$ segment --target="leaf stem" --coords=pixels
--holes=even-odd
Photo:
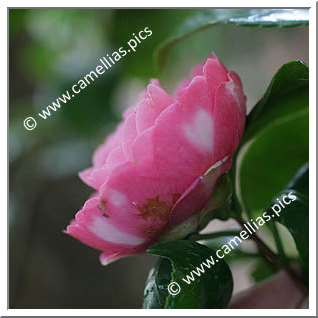
[[[285,253],[284,249],[279,232],[278,231],[277,225],[276,225],[275,221],[272,221],[270,224],[271,229],[273,234],[276,245],[277,250],[279,255],[281,259],[284,264],[288,264],[288,258]]]
[[[291,268],[287,265],[283,263],[275,253],[273,253],[271,249],[254,233],[250,235],[252,239],[253,239],[257,246],[261,254],[268,260],[279,267],[280,268],[284,269],[289,276],[295,283],[300,290],[306,295],[309,293],[308,288],[303,282],[296,272]],[[238,217],[237,216],[236,220],[240,225],[243,229],[244,227],[245,222],[246,223],[242,218]]]

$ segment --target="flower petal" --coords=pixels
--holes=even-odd
[[[210,199],[220,176],[227,172],[231,165],[231,160],[225,156],[221,162],[214,164],[215,168],[211,167],[204,175],[196,179],[193,183],[182,195],[175,204],[172,211],[169,222],[169,227],[171,228],[190,217],[199,212],[207,203]]]
[[[245,97],[236,95],[237,89],[238,91],[237,83],[231,80],[230,82],[220,84],[217,90],[215,98],[214,115],[215,126],[214,141],[215,148],[214,149],[214,157],[218,160],[220,160],[226,156],[232,156],[236,149],[243,132],[245,121]]]
[[[119,144],[121,140],[121,136],[122,124],[119,124],[115,132],[107,137],[104,143],[98,147],[93,156],[93,163],[95,167],[100,167],[105,164],[105,163],[110,152]]]
[[[134,140],[137,136],[137,132],[135,120],[136,120],[136,112],[132,112],[126,119],[123,126],[122,137],[122,146],[123,152],[125,156],[128,160],[132,160],[131,151],[131,146]]]
[[[139,133],[152,126],[159,115],[163,110],[173,103],[172,99],[161,87],[157,81],[152,81],[152,83],[148,85],[147,90],[147,98],[143,99],[138,106],[138,109],[136,117],[136,126],[138,133]]]
[[[214,146],[213,145],[214,123],[211,114],[211,102],[208,97],[208,90],[206,80],[202,77],[196,77],[183,93],[179,101],[166,109],[158,118],[155,125],[153,135],[154,159],[155,165],[159,175],[171,184],[173,183],[178,192],[182,192],[188,187],[213,164],[213,159],[212,155]]]
[[[76,217],[67,228],[65,232],[86,244],[97,249],[105,252],[109,255],[113,255],[115,253],[134,253],[146,242],[145,238],[128,233],[122,230],[104,213],[103,209],[100,205],[100,198],[95,197],[88,200],[88,202],[84,205],[83,209],[76,214]]]

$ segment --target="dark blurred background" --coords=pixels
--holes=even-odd
[[[9,121],[10,168],[9,191],[9,224],[10,228],[9,247],[9,308],[141,308],[144,282],[155,258],[143,255],[121,260],[106,267],[100,265],[98,259],[99,252],[80,243],[62,232],[93,191],[77,178],[78,171],[90,166],[93,150],[115,126],[120,120],[122,110],[133,103],[150,78],[159,76],[153,61],[154,49],[172,33],[175,29],[193,10],[173,10],[39,9],[9,9],[9,94],[10,98]],[[287,29],[258,29],[229,26],[217,26],[201,32],[182,42],[173,49],[166,67],[160,78],[162,84],[170,93],[180,79],[188,74],[191,68],[214,51],[229,69],[236,70],[241,77],[250,109],[265,91],[270,79],[281,64],[294,59],[301,59],[308,63],[308,29],[302,27]],[[136,52],[126,56],[97,80],[45,121],[41,120],[35,130],[27,131],[23,126],[24,117],[34,116],[58,97],[67,89],[99,64],[99,58],[126,44],[134,32],[144,29],[147,25],[154,33],[138,46]],[[243,278],[236,290],[243,289],[251,283]],[[234,275],[242,276],[240,265]]]

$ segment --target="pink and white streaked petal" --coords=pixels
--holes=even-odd
[[[115,223],[120,224],[120,228],[133,234],[145,235],[149,238],[155,237],[162,228],[167,223],[175,197],[167,185],[169,181],[161,178],[156,173],[156,171],[152,165],[127,163],[125,166],[121,166],[120,169],[116,169],[108,180],[102,187],[100,192],[102,197],[107,203],[107,212]]]
[[[84,206],[82,210],[77,213],[75,218],[67,228],[66,233],[76,238],[82,242],[105,253],[110,256],[117,253],[124,254],[128,254],[135,253],[140,247],[144,248],[144,244],[146,243],[146,239],[140,236],[132,235],[122,230],[107,217],[100,206],[100,198],[95,197],[88,200],[88,201]]]
[[[172,181],[178,190],[183,192],[197,177],[202,175],[208,167],[213,164],[213,146],[214,123],[211,114],[210,99],[209,101],[206,80],[202,77],[196,77],[185,91],[179,102],[172,105],[165,110],[157,119],[154,129],[153,137],[154,157],[155,165],[160,175],[171,183]]]

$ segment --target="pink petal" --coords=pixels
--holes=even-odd
[[[207,59],[203,67],[203,72],[208,84],[209,89],[210,93],[210,98],[213,100],[217,89],[220,84],[220,83],[229,81],[228,80],[228,71],[215,55],[213,53],[212,57]]]
[[[188,86],[191,82],[191,80],[189,79],[186,79],[182,80],[180,84],[179,84],[175,90],[175,91],[174,95],[173,95],[175,99],[177,99],[181,96],[183,92]]]
[[[93,162],[94,166],[99,167],[103,166],[104,165],[111,150],[119,144],[121,140],[121,136],[122,124],[119,124],[115,132],[107,137],[104,143],[98,147],[93,156]]]
[[[105,207],[101,206],[100,199],[101,198],[95,197],[88,200],[81,211],[76,214],[76,217],[67,228],[65,232],[70,235],[76,238],[82,242],[92,247],[104,252],[103,255],[108,255],[108,259],[119,254],[133,254],[145,249],[144,244],[147,240],[140,236],[130,234],[119,228],[105,212]]]
[[[111,169],[111,167],[106,165],[100,168],[96,168],[92,167],[80,172],[79,176],[85,183],[91,187],[96,190],[99,190],[102,184],[108,179]]]
[[[106,163],[106,166],[108,166],[112,168],[114,168],[119,165],[126,162],[127,160],[127,159],[123,150],[122,144],[119,144],[118,146],[109,153]]]
[[[235,72],[232,71],[228,73],[228,76],[233,84],[233,94],[239,106],[239,121],[238,121],[240,132],[240,139],[243,135],[245,126],[246,114],[246,97],[243,92],[243,89],[241,81],[239,77]]]
[[[201,63],[195,66],[191,71],[191,76],[193,77],[198,76],[202,76],[203,74],[203,68],[205,63],[203,63],[205,62]]]
[[[135,112],[136,112],[136,107],[134,106],[130,107],[129,107],[124,110],[126,111],[124,111],[122,116],[123,120],[126,120],[128,116]]]
[[[132,234],[143,235],[151,240],[158,236],[160,231],[167,222],[173,205],[174,197],[166,186],[169,180],[164,180],[156,174],[156,170],[152,165],[127,163],[127,164],[116,169],[112,172],[111,176],[108,180],[102,187],[100,191],[102,197],[107,203],[107,209],[108,213],[114,222],[120,226],[120,228]]]
[[[202,176],[195,180],[191,186],[185,191],[175,204],[173,208],[169,222],[169,227],[171,228],[190,217],[201,211],[210,199],[216,186],[220,176],[227,172],[231,165],[231,160],[228,158],[223,158],[223,162],[220,162],[220,165],[216,164],[218,166],[210,171],[209,170]]]
[[[88,185],[89,186],[96,190],[98,190],[98,187],[96,181],[92,177],[93,172],[97,169],[93,167],[86,169],[78,173],[78,174],[82,181]]]
[[[220,84],[217,90],[215,98],[214,115],[215,126],[214,143],[215,146],[214,151],[214,157],[219,160],[226,156],[232,156],[238,145],[240,139],[242,135],[245,123],[245,102],[245,98],[238,96],[236,93],[238,89],[237,83],[231,81],[229,82]]]
[[[153,127],[151,127],[141,132],[134,141],[131,147],[132,159],[133,163],[136,164],[140,164],[140,163],[148,161],[153,162],[154,151],[153,148]]]
[[[212,109],[211,102],[208,97],[208,90],[206,80],[202,77],[196,77],[183,93],[179,101],[166,109],[158,118],[155,125],[153,134],[154,162],[160,176],[174,185],[178,192],[182,193],[188,187],[214,163],[212,155],[214,147],[213,143],[214,123],[211,114]]]
[[[163,90],[157,82],[153,81],[153,83],[148,85],[147,90],[147,97],[141,101],[137,107],[136,123],[136,127],[138,132],[139,133],[152,126],[159,114],[171,104],[174,102],[169,95]]]
[[[132,160],[131,151],[131,147],[133,142],[137,136],[136,121],[136,112],[134,111],[127,117],[125,121],[123,126],[122,137],[122,146],[123,152],[125,156],[128,160]]]

